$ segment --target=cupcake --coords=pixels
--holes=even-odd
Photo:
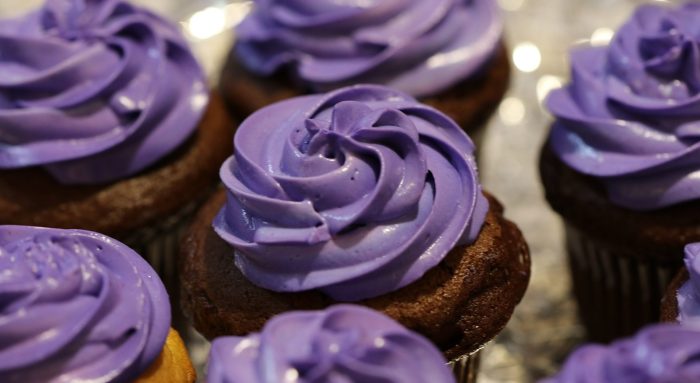
[[[236,42],[221,75],[220,87],[233,113],[243,118],[274,102],[303,94],[322,92],[360,83],[382,84],[403,91],[448,114],[473,137],[480,137],[482,126],[501,100],[508,86],[510,69],[506,50],[502,41],[503,20],[495,0],[425,2],[420,0],[372,2],[357,1],[307,1],[258,1],[252,11],[236,29]]]
[[[135,252],[116,240],[94,232],[21,226],[0,226],[0,344],[0,382],[155,382],[194,383],[195,375],[183,344],[176,332],[170,328],[170,308],[166,291],[152,268]]]
[[[696,25],[700,18],[700,4],[690,3],[681,6],[655,5],[641,6],[616,34],[608,47],[576,47],[571,54],[572,78],[569,85],[550,94],[546,105],[556,118],[541,156],[540,168],[548,202],[564,218],[568,254],[581,317],[590,337],[598,341],[606,341],[633,333],[646,323],[655,322],[659,316],[659,303],[670,280],[681,264],[683,248],[686,243],[700,241],[700,163],[694,158],[698,152],[698,135],[694,132],[700,118],[700,83]]]
[[[540,383],[665,383],[696,382],[700,381],[700,329],[696,326],[683,326],[676,324],[665,324],[647,327],[632,338],[619,340],[608,346],[598,345],[590,345],[582,347],[571,355],[558,375]]]
[[[700,325],[700,243],[686,245],[685,252],[685,267],[680,270],[670,285],[664,298],[662,301],[661,318],[664,322],[672,322],[689,323],[696,322]]]
[[[174,24],[122,0],[47,0],[40,9],[19,18],[0,21],[0,133],[0,223],[65,228],[79,228],[98,231],[122,240],[140,252],[169,281],[180,233],[199,202],[204,201],[216,184],[217,169],[229,153],[232,125],[218,96],[209,96],[203,73]]]
[[[451,362],[469,362],[469,358],[504,327],[528,284],[530,261],[527,245],[517,227],[503,217],[503,207],[491,196],[482,192],[472,154],[474,147],[467,135],[449,117],[401,92],[381,86],[362,85],[339,89],[328,94],[298,97],[259,110],[241,124],[234,139],[235,153],[221,167],[221,177],[227,190],[219,192],[201,209],[186,237],[182,251],[182,306],[198,330],[209,339],[227,335],[244,335],[261,330],[269,319],[284,312],[322,309],[340,302],[354,302],[378,310],[433,341]]]
[[[361,306],[337,305],[322,311],[305,311],[284,313],[270,320],[260,332],[243,337],[222,337],[214,340],[210,354],[207,378],[207,383],[241,382],[252,383],[300,382],[414,383],[455,383],[455,378],[451,373],[443,356],[427,339],[407,329],[386,316]],[[459,380],[460,383],[475,380]]]

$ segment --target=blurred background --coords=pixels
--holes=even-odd
[[[481,154],[481,171],[484,187],[496,195],[506,205],[506,215],[522,229],[529,243],[533,259],[533,273],[529,289],[508,326],[498,338],[486,347],[479,383],[508,382],[528,383],[554,373],[563,359],[582,339],[582,331],[576,320],[575,307],[570,297],[570,283],[563,254],[563,234],[559,220],[545,203],[536,165],[538,153],[549,127],[550,117],[541,106],[549,91],[565,83],[568,76],[568,50],[575,44],[607,45],[618,26],[628,17],[635,6],[655,1],[611,0],[498,0],[506,19],[506,41],[509,46],[513,73],[510,90],[490,122]],[[252,1],[230,0],[132,0],[179,22],[212,83],[216,83],[222,61],[235,37],[231,29],[250,11]],[[0,0],[0,18],[17,15],[42,4],[44,0]],[[200,338],[191,350],[193,359],[202,368],[209,346]]]

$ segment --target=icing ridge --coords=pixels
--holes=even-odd
[[[572,78],[568,87],[552,92],[546,104],[556,118],[550,137],[551,148],[565,163],[581,173],[595,177],[605,184],[611,201],[621,206],[636,210],[652,210],[700,198],[699,155],[698,128],[700,97],[700,54],[695,24],[700,18],[700,5],[695,2],[676,7],[653,5],[640,6],[635,13],[618,31],[608,47],[580,47],[571,52]]]
[[[224,337],[215,339],[212,344],[207,379],[208,383],[229,382],[264,383],[293,382],[307,382],[422,383],[454,383],[455,379],[438,349],[423,337],[406,329],[386,316],[361,306],[337,305],[324,311],[310,312],[291,312],[282,314],[269,321],[260,333],[242,337]]]
[[[41,9],[17,19],[0,20],[0,49],[4,52],[0,62],[0,170],[43,165],[59,182],[70,184],[95,184],[115,181],[138,173],[173,151],[193,133],[208,101],[208,93],[203,73],[175,26],[150,12],[120,0],[47,0]]]
[[[134,251],[113,239],[97,233],[78,230],[65,230],[18,226],[0,226],[0,333],[0,382],[35,382],[95,381],[126,382],[131,381],[147,369],[162,351],[170,326],[170,308],[167,294],[155,271]]]
[[[221,237],[235,248],[236,265],[254,283],[268,289],[287,292],[318,289],[338,300],[354,301],[387,293],[413,282],[438,263],[456,246],[473,242],[481,229],[489,206],[479,184],[471,140],[454,122],[436,110],[421,104],[406,94],[382,86],[361,85],[342,89],[323,95],[307,96],[281,102],[258,111],[241,124],[234,139],[235,153],[221,168],[221,178],[228,191],[227,202],[214,221],[214,228]]]
[[[236,29],[237,44],[235,48],[239,57],[250,70],[262,75],[269,75],[288,65],[292,66],[294,74],[302,82],[318,91],[322,91],[358,83],[380,83],[420,97],[437,93],[477,73],[492,56],[501,39],[503,24],[499,8],[494,0],[436,0],[429,2],[418,0],[353,0],[340,2],[328,0],[265,0],[256,2],[254,10]]]

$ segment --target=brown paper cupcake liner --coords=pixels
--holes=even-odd
[[[479,369],[481,353],[481,349],[472,353],[462,356],[449,362],[448,365],[451,369],[456,379],[456,383],[475,383],[477,380]]]
[[[156,224],[139,230],[123,238],[122,241],[138,253],[150,264],[160,277],[169,295],[172,311],[172,327],[182,334],[186,334],[187,325],[181,310],[179,295],[180,288],[179,284],[177,258],[179,253],[181,239],[188,227],[202,201],[201,199],[186,205],[175,213]]]
[[[598,342],[607,342],[620,337],[631,335],[646,324],[658,322],[660,310],[660,303],[666,289],[678,268],[676,264],[661,263],[652,259],[644,257],[612,247],[567,224],[566,229],[566,243],[572,277],[574,294],[578,304],[579,315],[587,331],[590,340]]]

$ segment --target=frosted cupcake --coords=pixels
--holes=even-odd
[[[686,243],[700,241],[700,194],[697,126],[700,119],[699,66],[697,24],[700,20],[700,4],[690,3],[682,6],[642,5],[620,29],[607,47],[578,47],[571,53],[572,79],[568,86],[552,93],[546,104],[556,118],[541,159],[541,172],[548,201],[563,217],[566,225],[567,246],[580,313],[590,336],[595,340],[605,341],[633,333],[644,324],[657,321],[659,316],[659,303],[670,280],[682,262],[683,247]]]
[[[475,352],[502,330],[525,291],[529,276],[529,252],[518,227],[503,217],[503,208],[494,198],[482,192],[473,158],[473,145],[467,135],[444,114],[399,91],[380,86],[364,85],[339,89],[328,94],[300,97],[274,104],[251,115],[236,132],[234,154],[220,169],[226,189],[211,199],[199,213],[183,245],[183,306],[197,329],[210,339],[225,335],[243,335],[259,331],[271,317],[289,311],[322,309],[337,302],[356,302],[378,310],[433,341],[449,360],[472,364]]]
[[[495,0],[460,1],[456,0],[424,1],[345,1],[341,3],[327,0],[283,1],[255,1],[253,12],[236,28],[236,43],[222,73],[221,89],[233,112],[244,118],[261,108],[274,102],[303,94],[320,92],[360,83],[374,83],[389,86],[412,95],[448,114],[473,137],[498,104],[507,88],[510,70],[505,47],[502,42],[503,20]]]
[[[666,324],[647,327],[632,338],[617,341],[608,346],[596,345],[589,345],[581,348],[571,355],[558,375],[540,383],[646,383],[650,382],[667,383],[694,382],[700,381],[700,328],[693,326],[686,326]]]
[[[138,250],[161,272],[174,271],[171,259],[178,242],[178,234],[197,204],[207,196],[215,184],[217,169],[230,151],[229,139],[233,129],[218,98],[209,96],[203,73],[175,25],[152,13],[121,0],[47,0],[40,9],[18,18],[0,21],[0,158],[0,223],[90,229],[118,238]]]
[[[240,382],[253,383],[306,382],[409,383],[454,383],[455,379],[442,355],[427,339],[406,329],[388,317],[360,306],[338,305],[322,311],[293,312],[282,314],[270,320],[260,332],[243,337],[224,337],[215,339],[212,344],[207,377],[207,383]],[[472,380],[459,380],[465,382]]]
[[[19,226],[0,226],[0,348],[0,382],[66,382],[70,381],[113,382],[158,382],[191,383],[196,379],[183,344],[176,332],[170,328],[170,308],[166,291],[152,268],[135,252],[119,242],[95,232]]]

